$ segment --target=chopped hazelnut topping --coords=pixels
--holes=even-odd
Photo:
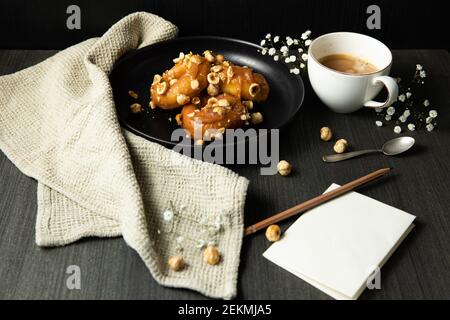
[[[217,73],[212,72],[207,75],[207,79],[210,84],[214,84],[214,85],[219,83],[220,79],[218,75],[217,74]]]
[[[141,113],[143,110],[142,106],[138,103],[135,103],[130,106],[130,108],[132,113],[134,114]]]
[[[219,93],[219,89],[216,85],[210,84],[209,85],[207,88],[207,91],[208,95],[213,96],[217,96]]]
[[[260,89],[260,85],[256,83],[252,83],[249,88],[249,94],[253,97],[254,97],[259,93]]]
[[[215,73],[222,71],[223,69],[222,65],[216,65],[210,68],[212,69],[209,69],[213,72],[217,72]]]
[[[156,91],[158,95],[162,95],[165,94],[168,89],[168,86],[166,82],[161,82],[156,85]]]
[[[249,100],[247,101],[242,101],[242,103],[248,110],[252,110],[253,108],[253,101]]]
[[[226,107],[230,106],[230,104],[228,100],[226,99],[219,99],[218,101],[218,105],[222,107]]]
[[[185,56],[183,52],[180,52],[179,57],[178,57],[174,59],[173,60],[174,63],[177,63],[183,60]]]
[[[207,61],[211,62],[211,63],[215,61],[215,57],[214,56],[211,52],[210,50],[206,50],[204,53],[204,57],[205,57]]]
[[[161,75],[157,74],[154,75],[156,76],[154,76],[152,84],[156,84],[160,82],[162,79]]]
[[[183,94],[179,94],[176,99],[176,100],[179,105],[183,105],[189,102],[190,98],[187,96]]]
[[[193,55],[190,59],[191,62],[198,65],[199,64],[201,64],[202,60],[202,58],[201,57],[197,55]]]
[[[177,82],[177,79],[171,79],[169,83],[170,87],[171,86]]]
[[[199,102],[201,102],[199,97],[193,97],[191,101],[194,105],[197,105],[201,103]]]
[[[214,112],[220,115],[223,115],[225,112],[224,108],[219,106],[220,107],[214,107],[213,112]]]
[[[230,65],[227,70],[227,76],[228,78],[232,78],[234,76],[234,72],[232,67]]]
[[[216,60],[219,64],[224,62],[225,60],[224,56],[222,54],[218,54],[217,56],[216,54]]]
[[[263,121],[263,117],[261,113],[260,112],[256,112],[251,114],[251,122],[256,125],[262,123]]]
[[[192,90],[195,90],[199,88],[199,81],[197,80],[192,80],[190,84]]]
[[[132,98],[137,99],[138,97],[138,93],[132,90],[128,91],[128,93]]]

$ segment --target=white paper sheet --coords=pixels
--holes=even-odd
[[[357,299],[366,286],[367,279],[377,267],[381,267],[387,259],[411,230],[415,216],[355,192],[350,192],[304,213],[284,234],[282,239],[271,246],[263,255],[268,259],[336,299]],[[340,186],[333,183],[326,192]]]

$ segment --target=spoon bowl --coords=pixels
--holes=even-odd
[[[401,137],[390,140],[385,143],[382,147],[382,151],[385,155],[392,156],[405,152],[411,148],[415,143],[415,139],[411,137],[405,136],[406,137]]]

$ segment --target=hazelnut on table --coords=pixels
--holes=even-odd
[[[267,239],[271,242],[275,242],[279,240],[281,236],[281,230],[279,226],[277,225],[270,225],[266,230],[265,235]]]
[[[328,127],[322,127],[320,130],[320,136],[321,140],[326,141],[330,141],[332,138],[332,132],[330,128]]]
[[[348,147],[348,143],[347,140],[343,139],[339,139],[335,144],[333,148],[336,153],[342,153],[346,151]]]
[[[292,170],[292,167],[290,163],[284,160],[281,160],[277,165],[277,169],[279,174],[283,176],[286,176],[290,174]]]

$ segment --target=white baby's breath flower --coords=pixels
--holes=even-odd
[[[375,122],[376,126],[381,127],[383,126],[383,122],[381,121],[377,121]]]
[[[416,65],[416,70],[421,71],[423,68],[423,66],[419,64]]]
[[[309,39],[305,41],[305,46],[309,46],[310,45],[312,41]]]
[[[398,120],[403,123],[406,122],[407,118],[406,117],[402,115],[402,116],[399,117]]]
[[[407,125],[409,126],[407,126],[410,131],[415,131],[415,125],[411,123],[409,124]]]
[[[428,124],[432,122],[433,118],[431,117],[427,117],[426,120],[427,125]]]
[[[430,104],[429,100],[427,98],[425,101],[424,99],[423,105],[426,107],[428,107]]]
[[[406,98],[404,94],[402,94],[398,96],[398,100],[402,102],[403,102],[407,99]]]
[[[403,116],[407,118],[407,117],[411,116],[409,115],[411,114],[409,109],[406,109],[403,114]]]
[[[286,37],[286,43],[289,47],[290,46],[294,43],[294,40],[290,37]]]
[[[303,52],[303,49],[302,48],[298,48],[298,52],[301,53]]]
[[[429,115],[431,118],[436,118],[437,116],[438,115],[436,110],[430,110]]]
[[[299,40],[298,39],[294,39],[293,41],[294,45],[298,45],[299,44]]]
[[[261,40],[260,45],[260,46],[264,46],[266,44],[266,40],[265,39]]]
[[[279,56],[277,55],[276,54],[273,58],[274,61],[278,61],[279,60]]]
[[[311,30],[308,30],[303,33],[307,34],[305,35],[309,37],[311,34],[312,33]]]
[[[386,112],[388,116],[389,115],[392,116],[395,112],[395,108],[391,106],[391,107],[388,108]]]
[[[301,63],[300,66],[301,69],[305,68],[306,65],[303,63]]]
[[[261,50],[261,54],[263,55],[266,55],[268,51],[266,48],[264,48]]]
[[[280,49],[281,52],[283,53],[288,52],[288,47],[286,46],[282,46]]]
[[[304,40],[308,39],[308,35],[305,31],[303,34],[302,32],[301,39]]]
[[[286,57],[284,62],[286,63],[290,63],[291,62],[290,57]]]
[[[297,61],[296,60],[296,56],[295,55],[291,55],[290,57],[290,61],[293,62]]]
[[[273,42],[276,43],[279,41],[279,36],[275,36],[273,39]]]
[[[298,68],[294,68],[293,71],[294,74],[297,75],[301,72],[300,71]]]
[[[386,114],[388,115],[385,116],[385,120],[388,121],[390,121],[392,119],[391,115]]]
[[[430,124],[427,125],[426,128],[428,132],[430,132],[434,130],[434,125],[430,123]]]
[[[266,39],[270,39],[271,38],[271,34],[269,33],[267,33],[265,37]]]
[[[380,108],[376,107],[375,110],[376,113],[378,113],[382,112],[383,108]]]
[[[183,243],[184,239],[184,237],[180,236],[179,235],[176,239],[176,242],[179,244]]]
[[[421,70],[419,74],[421,78],[426,78],[426,73],[423,69],[422,72]]]
[[[394,128],[394,132],[397,134],[401,133],[401,131],[402,131],[400,126],[395,126]]]
[[[411,92],[407,92],[406,94],[406,98],[409,99],[412,95],[412,93]]]
[[[271,57],[272,56],[276,53],[276,49],[272,47],[272,48],[269,49],[268,53]]]
[[[301,60],[307,61],[308,59],[308,54],[304,53],[305,54],[302,54],[301,58],[303,59]]]
[[[201,249],[206,246],[206,241],[201,239],[199,241],[198,239],[196,246],[197,248]]]
[[[163,214],[163,219],[166,221],[171,221],[173,217],[173,212],[170,210],[165,210]]]

